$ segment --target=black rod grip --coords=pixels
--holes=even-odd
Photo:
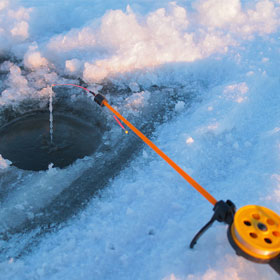
[[[94,99],[94,101],[102,107],[104,106],[104,101],[107,101],[105,97],[103,95],[99,94],[97,94]]]

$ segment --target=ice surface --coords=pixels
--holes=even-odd
[[[52,144],[53,140],[53,92],[54,91],[50,90],[49,103],[49,111],[50,115],[49,119],[50,125],[50,139]]]
[[[1,154],[0,157],[0,169],[5,169],[9,167],[12,163],[12,162],[8,160],[3,158]]]
[[[280,131],[279,88],[279,1],[262,0],[258,1],[220,0],[166,2],[168,1],[129,1],[107,1],[66,1],[59,2],[21,1],[12,6],[8,0],[0,3],[0,53],[11,53],[24,63],[13,61],[1,66],[7,77],[0,99],[1,106],[16,103],[29,97],[49,97],[48,85],[62,79],[60,75],[73,75],[89,82],[107,81],[129,88],[133,94],[115,99],[119,109],[125,109],[132,122],[152,100],[147,87],[170,89],[170,100],[175,104],[176,116],[171,120],[158,125],[153,138],[157,145],[218,199],[231,199],[239,207],[250,204],[260,204],[280,213],[280,152],[279,135]],[[189,250],[188,245],[194,235],[211,216],[212,207],[165,163],[146,148],[116,178],[112,179],[100,197],[93,198],[87,207],[75,217],[68,220],[67,225],[48,234],[30,252],[18,259],[13,259],[13,255],[7,255],[0,265],[0,279],[132,279],[279,279],[270,267],[252,263],[235,255],[226,238],[226,226],[216,224],[202,237],[194,250]],[[22,176],[9,168],[2,170],[18,176],[10,185],[17,189],[10,194],[14,204],[1,203],[1,220],[8,224],[17,222],[6,215],[14,206],[17,211],[24,210],[25,202],[37,209],[47,201],[49,195],[53,196],[80,175],[91,163],[83,160],[65,171],[52,168],[43,173]],[[30,236],[23,234],[12,238],[9,242],[16,248],[21,247]],[[198,92],[191,106],[184,101],[188,85]],[[51,188],[54,181],[58,187],[51,192],[45,192],[46,188]],[[44,14],[46,10],[54,12],[49,21]],[[62,10],[59,24],[53,19]],[[4,249],[9,241],[2,239],[0,244]],[[35,210],[29,209],[31,217]],[[73,17],[80,11],[80,17]],[[42,22],[37,20],[42,14]],[[116,147],[115,156],[119,153]]]

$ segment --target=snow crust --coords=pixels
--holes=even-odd
[[[3,169],[5,169],[9,167],[12,163],[12,162],[8,160],[3,158],[1,154],[0,155],[0,170]]]
[[[153,139],[160,148],[219,200],[231,199],[239,207],[251,204],[260,204],[280,213],[280,113],[279,46],[280,2],[270,0],[250,1],[228,0],[184,1],[171,2],[163,1],[128,1],[91,1],[21,1],[0,1],[0,55],[12,54],[23,63],[12,61],[0,64],[0,71],[7,73],[7,79],[2,82],[5,87],[0,96],[0,106],[17,103],[28,98],[47,98],[50,94],[50,85],[62,79],[60,75],[73,75],[93,84],[106,80],[127,85],[134,94],[128,100],[131,108],[143,109],[151,96],[140,88],[146,85],[167,86],[186,85],[187,81],[199,81],[204,85],[202,93],[196,98],[189,109],[180,99],[175,106],[176,117],[158,127]],[[8,255],[0,264],[0,280],[49,279],[162,279],[166,280],[259,279],[278,279],[278,275],[268,266],[252,263],[235,255],[226,238],[226,226],[216,224],[204,235],[192,251],[188,245],[195,233],[211,218],[212,206],[150,150],[145,148],[142,155],[135,159],[104,191],[101,198],[94,198],[85,210],[69,221],[67,226],[45,236],[32,252],[18,259]],[[10,200],[1,203],[0,220],[3,226],[8,227],[26,216],[31,216],[53,195],[58,194],[67,182],[73,181],[90,164],[89,160],[83,160],[64,170],[50,167],[48,171],[29,175],[24,179],[18,191],[11,194]],[[9,215],[11,207],[22,209],[23,215],[12,220]],[[0,173],[10,171],[9,162],[0,156]],[[23,234],[13,243],[16,248],[28,237]],[[61,187],[45,193],[54,182]],[[60,23],[54,20],[61,10]],[[1,239],[0,248],[7,244]],[[46,17],[45,11],[54,12]],[[10,201],[18,202],[11,206]]]

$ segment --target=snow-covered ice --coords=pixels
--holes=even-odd
[[[8,160],[3,158],[1,154],[0,157],[0,169],[5,169],[9,167],[12,163],[12,162]]]
[[[133,122],[142,123],[140,117],[147,115],[146,121],[151,123],[156,120],[148,118],[150,112],[145,110],[154,98],[159,114],[161,110],[161,93],[166,107],[169,99],[173,107],[165,112],[161,122],[156,122],[152,137],[155,143],[217,199],[231,199],[238,208],[250,204],[262,205],[280,213],[280,101],[279,50],[280,2],[275,0],[230,1],[226,0],[166,1],[53,1],[5,1],[0,2],[0,111],[10,107],[16,110],[25,100],[39,100],[41,106],[47,105],[52,83],[78,82],[78,78],[89,84],[91,89],[102,91],[108,85],[108,99]],[[44,235],[26,248],[26,241],[38,235],[38,228],[26,233],[22,232],[0,239],[0,280],[47,279],[159,279],[165,280],[193,279],[279,279],[278,275],[267,265],[255,264],[237,256],[227,241],[225,225],[215,224],[199,241],[193,251],[187,246],[195,234],[212,216],[212,206],[156,155],[145,146],[107,185],[99,195],[91,199],[83,210]],[[0,196],[0,228],[11,227],[22,219],[34,219],[39,209],[61,192],[93,164],[93,157],[85,158],[62,170],[50,166],[48,171],[26,173],[11,166],[9,161],[0,157],[0,193],[9,191],[5,199]],[[111,133],[126,144],[132,132],[127,136],[114,124]],[[78,99],[74,93],[69,97],[74,103]],[[113,92],[114,86],[128,90]],[[118,157],[118,145],[115,145],[114,157]],[[20,210],[24,215],[16,217]],[[185,98],[191,92],[191,97]]]

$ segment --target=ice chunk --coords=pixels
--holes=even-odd
[[[175,106],[175,110],[178,112],[182,111],[184,108],[185,104],[186,103],[182,101],[178,101]]]
[[[1,154],[0,155],[0,169],[5,169],[9,167],[12,163],[11,161],[3,158]]]

